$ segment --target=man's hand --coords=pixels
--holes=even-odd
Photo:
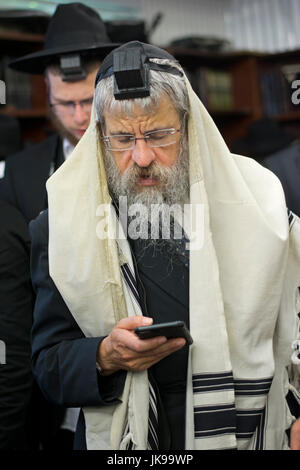
[[[97,356],[97,362],[98,362],[103,374],[107,375],[111,374],[120,369],[131,371],[144,371],[168,355],[183,347],[186,342],[184,338],[168,339],[162,336],[149,339],[140,340],[134,332],[135,327],[142,326],[151,325],[153,321],[151,318],[142,316],[134,316],[122,319],[113,329],[110,334],[101,342]]]
[[[291,450],[300,450],[300,418],[293,423],[293,424],[291,428],[290,441],[290,446]]]

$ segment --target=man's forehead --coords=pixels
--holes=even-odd
[[[63,100],[79,100],[91,97],[94,93],[94,85],[95,77],[97,73],[97,69],[87,73],[87,77],[83,80],[72,82],[67,82],[63,81],[60,75],[54,74],[50,71],[48,72],[47,77],[51,93],[53,95],[57,98]]]
[[[106,126],[127,125],[146,122],[149,124],[169,123],[168,125],[180,119],[178,113],[169,97],[162,97],[157,104],[145,109],[137,103],[131,105],[129,110],[119,109],[119,105],[117,101],[116,106],[113,110],[104,110],[104,115]]]

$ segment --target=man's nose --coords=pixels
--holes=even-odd
[[[90,113],[85,110],[80,104],[81,103],[76,103],[74,106],[74,110],[73,117],[75,122],[80,125],[84,124],[89,122],[90,117]]]
[[[154,161],[156,156],[154,150],[146,143],[144,139],[138,139],[140,140],[136,140],[134,148],[132,151],[132,160],[140,167],[148,167],[152,161]]]

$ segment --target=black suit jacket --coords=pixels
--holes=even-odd
[[[5,172],[4,178],[0,187],[0,199],[5,201],[17,208],[24,216],[28,222],[36,217],[43,210],[47,208],[47,201],[46,182],[50,175],[51,170],[57,169],[64,161],[61,138],[56,134],[45,140],[22,151],[10,156],[6,159]]]
[[[1,180],[0,193],[0,200],[7,202],[19,210],[28,222],[36,217],[48,205],[47,201],[46,182],[51,172],[61,165],[64,161],[61,138],[56,134],[43,141],[7,158],[5,169],[5,177]],[[57,436],[65,413],[65,409],[48,403],[39,390],[35,382],[32,383],[32,397],[28,412],[29,416],[28,427],[29,447],[37,449],[41,446],[45,449],[57,448],[61,438]],[[26,269],[30,272],[28,256]],[[29,317],[32,319],[33,310],[33,306]],[[10,253],[13,255],[17,256],[17,253]]]
[[[107,405],[118,402],[118,397],[123,388],[126,372],[121,371],[106,377],[101,376],[96,367],[96,354],[102,337],[86,338],[74,319],[49,274],[48,257],[48,210],[44,212],[30,223],[30,232],[32,241],[31,254],[31,272],[33,285],[36,292],[36,300],[34,310],[34,322],[32,332],[32,361],[35,377],[42,391],[49,402],[68,407],[75,407]],[[85,449],[85,436],[83,415],[81,414],[75,435],[75,449]]]
[[[86,338],[68,309],[49,274],[48,253],[48,210],[44,212],[29,224],[32,241],[31,262],[32,281],[37,295],[34,312],[34,323],[32,331],[32,353],[34,373],[43,392],[48,400],[67,407],[104,406],[117,402],[123,388],[126,372],[121,370],[107,377],[100,376],[96,368],[96,354],[101,338]],[[151,315],[155,321],[185,320],[188,325],[188,271],[181,262],[175,260],[170,272],[169,256],[167,252],[164,257],[153,258],[150,252],[146,259],[142,257],[137,263],[141,283],[145,286],[143,290],[139,284],[139,291],[147,313]],[[188,346],[159,362],[152,370],[159,387],[170,423],[174,430],[172,449],[182,449],[184,445],[185,395]],[[75,438],[75,449],[85,449],[84,417],[81,414]],[[101,315],[101,306],[98,313]]]
[[[13,207],[0,201],[0,334],[0,339],[6,344],[6,364],[0,364],[0,450],[7,449],[11,450],[26,449],[30,446],[27,426],[29,406],[32,391],[33,379],[31,371],[31,361],[30,332],[32,324],[32,316],[34,296],[30,280],[29,263],[30,240],[29,239],[28,226],[22,215]]]
[[[297,215],[300,216],[300,143],[296,142],[288,147],[275,153],[265,158],[262,162],[263,165],[274,173],[280,180],[284,190],[288,208]]]

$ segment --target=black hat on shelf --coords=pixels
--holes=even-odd
[[[22,147],[21,142],[21,138],[19,121],[15,118],[11,116],[0,114],[0,160],[4,160],[8,156],[19,151]]]
[[[240,154],[259,159],[272,154],[290,145],[297,137],[281,128],[278,122],[271,118],[265,117],[252,122],[249,126],[246,134],[242,138],[238,139],[232,144],[231,151],[234,153]]]
[[[20,71],[35,74],[42,74],[47,66],[51,64],[59,61],[61,57],[76,53],[81,56],[89,56],[94,55],[101,59],[107,55],[110,51],[120,44],[111,42],[107,35],[105,25],[100,16],[97,12],[81,3],[70,3],[58,5],[50,21],[45,38],[44,46],[42,50],[38,52],[29,54],[13,61],[9,64],[11,68]]]

